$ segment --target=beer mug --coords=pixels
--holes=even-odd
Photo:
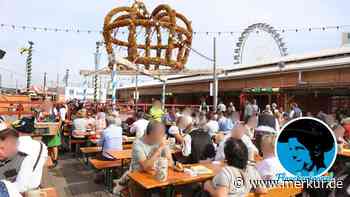
[[[168,176],[168,162],[167,158],[162,158],[162,157],[158,159],[155,163],[156,163],[156,167],[155,169],[156,173],[155,176],[156,180],[160,181],[162,182],[167,180]]]
[[[169,141],[169,145],[172,149],[174,147],[176,143],[176,139],[173,137],[172,137],[168,139]]]

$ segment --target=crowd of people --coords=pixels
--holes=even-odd
[[[219,103],[216,111],[210,110],[207,105],[203,105],[199,110],[195,110],[187,108],[180,110],[173,108],[163,112],[158,101],[154,102],[148,116],[143,112],[136,112],[137,121],[130,125],[130,130],[135,133],[138,139],[134,146],[131,170],[142,170],[147,171],[154,162],[156,157],[166,154],[170,165],[175,165],[177,161],[185,164],[227,161],[227,166],[210,181],[207,181],[201,188],[212,196],[240,196],[246,194],[252,190],[256,190],[260,191],[265,188],[252,188],[248,181],[244,181],[244,186],[238,189],[234,187],[234,179],[239,178],[246,180],[270,180],[275,179],[277,174],[282,173],[287,173],[280,164],[275,154],[275,144],[277,135],[285,124],[291,120],[304,116],[302,111],[296,103],[292,103],[289,110],[284,110],[275,103],[266,106],[261,110],[255,100],[245,102],[244,110],[240,114],[231,102],[227,108],[223,102]],[[310,113],[305,114],[322,120],[332,128],[339,144],[349,144],[349,137],[346,135],[348,127],[345,119],[337,121],[333,116],[321,112],[314,116]],[[165,143],[175,143],[180,150],[170,157],[168,148]],[[256,162],[257,157],[260,157],[260,161]],[[154,151],[150,151],[154,145]]]
[[[275,147],[276,137],[280,130],[288,121],[303,116],[303,112],[296,103],[292,103],[289,110],[284,110],[275,103],[267,105],[263,108],[258,107],[257,100],[246,101],[243,110],[238,111],[232,102],[227,106],[221,101],[214,111],[209,106],[203,102],[199,109],[186,108],[182,109],[172,108],[164,109],[159,100],[154,100],[151,108],[147,111],[138,110],[127,117],[116,110],[96,107],[93,111],[82,105],[73,103],[46,106],[45,109],[37,110],[34,117],[23,119],[11,126],[7,125],[4,120],[1,121],[0,136],[0,172],[1,179],[0,186],[22,193],[39,186],[43,167],[49,155],[54,163],[54,168],[58,163],[58,149],[62,144],[61,131],[54,136],[44,137],[43,143],[32,139],[31,134],[35,128],[31,125],[35,122],[46,121],[53,121],[60,122],[62,131],[70,112],[72,139],[89,139],[87,143],[93,141],[103,149],[98,157],[102,160],[114,160],[106,151],[123,150],[123,140],[132,135],[136,138],[133,144],[130,168],[120,179],[116,189],[119,190],[128,185],[136,197],[143,190],[128,180],[127,172],[138,170],[148,171],[153,169],[156,161],[160,158],[167,158],[169,166],[174,167],[177,163],[186,164],[226,161],[226,166],[213,178],[194,191],[199,191],[212,196],[241,196],[253,190],[262,191],[266,188],[255,188],[247,181],[257,179],[270,180],[275,178],[276,174],[285,172],[275,155]],[[313,117],[321,119],[333,129],[339,144],[348,144],[350,139],[349,132],[350,118],[344,117],[340,120],[333,116],[321,112]],[[233,183],[236,178],[245,179],[243,187],[236,189]],[[256,163],[256,158],[260,158],[260,162]],[[304,113],[308,116],[313,116],[309,113]]]

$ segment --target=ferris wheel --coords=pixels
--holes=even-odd
[[[281,36],[274,27],[268,24],[264,23],[257,23],[249,26],[242,32],[236,44],[236,48],[234,50],[234,64],[244,64],[248,62],[254,61],[255,62],[264,59],[281,56],[285,56],[288,55],[286,45]],[[256,55],[256,58],[251,57]],[[254,41],[254,36],[256,37]],[[259,34],[259,37],[256,36]]]

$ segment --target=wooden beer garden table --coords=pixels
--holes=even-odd
[[[206,167],[212,171],[212,173],[199,175],[195,176],[190,176],[192,175],[182,172],[178,172],[169,167],[167,180],[162,182],[155,179],[155,172],[153,171],[149,172],[145,172],[137,171],[129,173],[130,179],[141,186],[148,191],[146,196],[151,196],[153,190],[161,188],[170,188],[170,195],[173,195],[173,191],[174,187],[182,185],[205,181],[213,178],[225,165],[222,161],[222,163],[193,164],[189,165],[184,165],[185,168],[201,165]],[[271,196],[275,197],[284,196],[294,196],[303,192],[303,188],[288,187],[284,188],[278,187],[268,188],[267,193],[258,193],[250,192],[246,197],[264,197]]]
[[[130,160],[132,156],[132,149],[125,149],[127,150],[115,151],[107,151],[107,154],[111,156],[112,157],[117,160],[121,160],[122,166],[123,169],[124,165],[124,160]]]
[[[171,168],[169,168],[168,173],[168,177],[166,181],[159,181],[155,179],[155,171],[146,172],[138,171],[132,172],[128,174],[131,180],[135,182],[147,190],[147,195],[145,196],[150,196],[152,192],[152,190],[160,188],[169,187],[167,188],[172,187],[198,182],[202,182],[209,179],[213,178],[222,168],[225,165],[220,163],[216,164],[211,163],[209,164],[198,164],[184,165],[185,169],[192,166],[201,165],[206,167],[211,170],[212,170],[212,173],[193,176],[184,172],[178,172]]]

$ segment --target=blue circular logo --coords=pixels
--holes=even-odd
[[[292,120],[283,126],[280,133],[277,138],[276,143],[276,154],[282,166],[290,173],[295,176],[300,176],[317,177],[322,175],[330,169],[336,159],[337,153],[337,142],[332,130],[323,122],[315,118],[307,117],[300,117]]]

